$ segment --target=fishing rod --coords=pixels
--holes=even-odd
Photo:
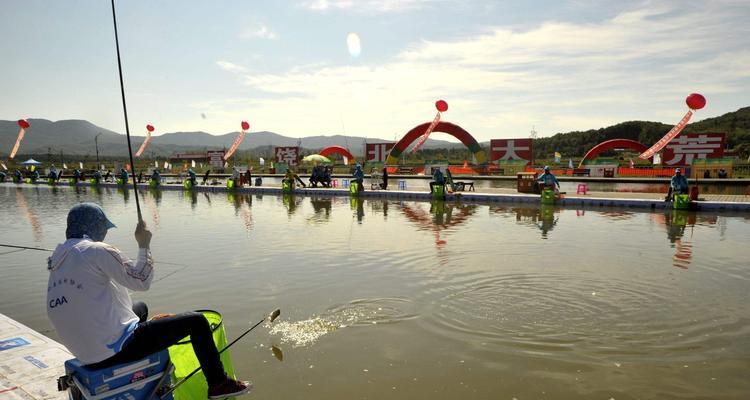
[[[129,157],[133,181],[133,185],[135,196],[139,224],[143,223],[142,214],[139,201],[138,191],[133,156],[127,111],[122,69],[118,35],[115,8],[115,0],[111,0],[112,13],[117,55],[119,78],[125,123]]]
[[[280,309],[277,309],[265,317],[243,333],[229,344],[219,351],[219,355],[220,355],[258,326],[267,320],[272,323],[280,314]],[[162,399],[166,397],[202,369],[202,366],[199,366],[184,378],[171,387],[168,391],[160,395]]]
[[[34,250],[41,251],[52,252],[55,250],[51,249],[36,247],[31,247],[14,245],[4,244],[0,244],[0,247],[14,248],[24,250]]]
[[[15,245],[5,244],[0,244],[0,248],[1,247],[13,248],[23,250],[32,250],[48,252],[54,252],[54,249],[43,248],[39,247],[32,247]],[[189,267],[186,264],[174,263],[160,261],[154,260],[155,264],[157,262],[161,264],[179,266],[183,267],[183,269]],[[167,275],[159,279],[160,280],[165,278],[173,274],[182,270],[182,269],[174,271]]]

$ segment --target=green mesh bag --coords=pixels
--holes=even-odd
[[[200,366],[199,362],[193,350],[189,335],[168,349],[171,360],[175,368],[173,375],[173,383],[177,383],[194,370]],[[174,395],[175,400],[206,400],[208,388],[203,371],[201,370],[175,390]],[[221,314],[215,311],[207,310],[198,310],[206,317],[212,330],[214,343],[219,351],[227,345],[226,335]],[[231,378],[235,378],[234,368],[231,359],[230,351],[225,351],[220,357],[226,374]]]

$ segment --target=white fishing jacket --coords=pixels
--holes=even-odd
[[[84,235],[84,239],[70,239],[59,245],[48,260],[49,280],[47,294],[47,313],[58,334],[60,340],[82,363],[89,364],[99,362],[112,356],[121,349],[124,342],[136,327],[139,319],[132,310],[132,301],[127,290],[148,291],[153,278],[153,263],[149,249],[140,249],[136,264],[114,247],[102,242],[96,242]]]

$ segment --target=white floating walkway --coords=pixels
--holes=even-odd
[[[555,206],[570,207],[599,207],[608,208],[615,207],[649,209],[672,209],[672,204],[659,199],[600,197],[587,197],[570,196],[556,201]],[[540,204],[540,195],[519,193],[515,194],[470,192],[458,192],[446,195],[445,201],[459,201],[471,203],[524,203],[534,205]],[[363,198],[376,198],[402,200],[413,200],[428,201],[432,199],[431,193],[424,190],[420,191],[396,190],[364,190],[359,196]],[[257,194],[280,195],[284,194],[280,187],[263,186],[259,187],[245,187],[229,189],[222,185],[199,185],[190,190],[197,192],[230,192],[240,194]],[[712,201],[693,201],[694,211],[723,211],[750,212],[750,202]],[[337,188],[295,188],[293,194],[304,196],[349,196],[349,190]],[[157,190],[181,191],[185,190],[181,184],[161,184]],[[125,188],[120,187],[114,183],[100,183],[98,187],[117,188],[124,190],[132,190],[132,183]],[[19,187],[72,187],[66,184],[49,186],[45,183],[40,183],[33,186],[26,184]],[[139,190],[151,190],[147,184],[138,184]],[[92,186],[87,182],[80,182],[77,186]]]
[[[57,378],[64,375],[64,362],[73,357],[64,346],[0,313],[0,400],[28,400],[67,399],[67,392],[58,392],[57,387]]]

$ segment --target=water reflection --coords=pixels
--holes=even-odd
[[[302,202],[302,198],[298,198],[293,194],[283,194],[281,199],[283,204],[287,210],[287,214],[290,218],[294,214]]]
[[[228,202],[234,206],[235,216],[240,216],[243,220],[246,231],[250,232],[253,227],[253,220],[251,211],[252,203],[252,196],[245,194],[237,194],[228,190],[227,195]]]
[[[143,197],[146,208],[151,212],[153,225],[157,230],[160,229],[160,220],[158,208],[161,198],[161,192],[156,190],[149,190]]]
[[[616,221],[622,221],[630,219],[634,217],[635,213],[627,211],[600,211],[599,214],[609,219]]]
[[[356,216],[357,221],[360,225],[362,222],[364,217],[364,213],[363,200],[358,197],[350,197],[350,207]]]
[[[458,225],[465,223],[470,217],[476,213],[478,206],[474,205],[466,205],[458,203],[448,203],[438,200],[432,200],[429,204],[429,210],[425,210],[425,203],[402,203],[400,210],[408,220],[415,224],[419,230],[428,231],[433,231],[435,234],[435,244],[438,249],[443,249],[448,242],[441,235],[441,231],[447,230]]]
[[[547,239],[549,231],[552,231],[559,221],[559,215],[562,211],[562,209],[553,205],[540,205],[540,208],[520,207],[514,207],[510,208],[504,207],[490,207],[490,212],[502,214],[510,213],[515,214],[516,224],[529,226],[540,229],[542,239]],[[582,210],[577,210],[577,216],[584,216],[585,212]]]
[[[184,196],[188,196],[190,201],[191,209],[191,210],[195,211],[197,205],[197,201],[198,195],[195,190],[190,190],[186,191],[183,191]]]
[[[368,203],[370,204],[371,211],[375,214],[381,213],[383,216],[383,221],[387,220],[389,205],[389,201],[387,200],[378,201],[374,200],[370,200]]]
[[[121,195],[123,199],[125,204],[128,204],[130,196],[130,191],[128,187],[126,186],[119,186],[117,189],[117,193]]]
[[[32,228],[32,232],[34,237],[35,242],[41,242],[43,238],[42,225],[36,213],[30,209],[26,201],[24,190],[23,188],[16,188],[16,203],[19,209],[19,212],[25,216],[29,221]]]
[[[314,222],[328,222],[330,219],[332,207],[332,198],[321,198],[311,197],[310,201],[313,208],[313,214],[308,219],[309,221]]]
[[[673,256],[673,266],[682,269],[687,269],[692,260],[692,243],[688,240],[684,239],[685,231],[688,225],[694,227],[696,220],[696,213],[685,210],[673,210],[665,214],[665,224],[669,241],[674,245],[675,253]]]

